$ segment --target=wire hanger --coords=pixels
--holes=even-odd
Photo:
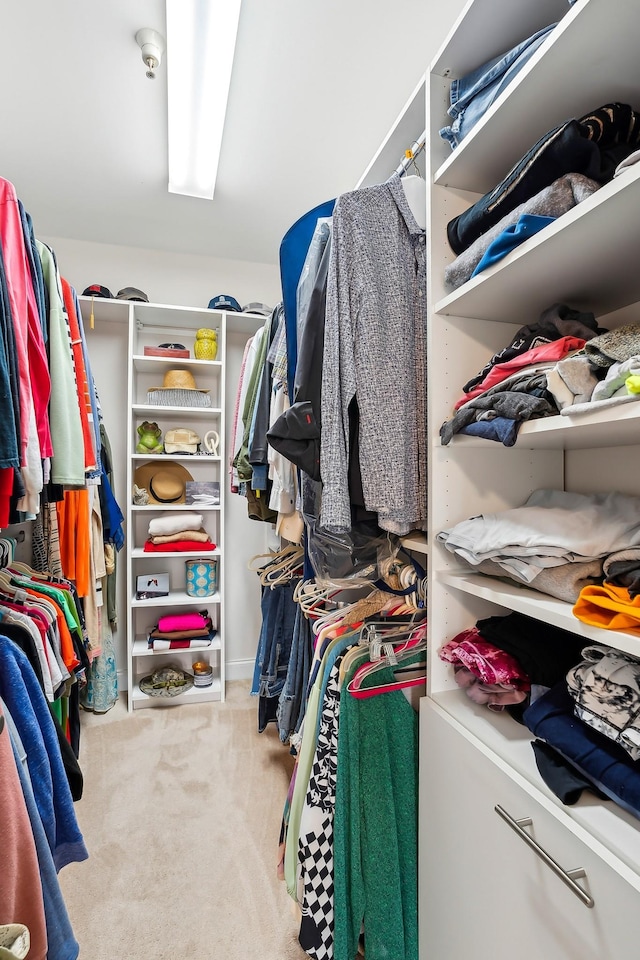
[[[302,568],[304,556],[304,551],[301,546],[290,544],[281,550],[274,553],[260,554],[253,556],[247,564],[248,569],[258,573],[261,584],[272,588],[293,578]],[[263,558],[269,558],[267,563],[257,567],[252,566],[253,562]]]
[[[405,155],[401,161],[395,172],[401,176],[405,173],[410,166],[413,166],[418,176],[422,178],[422,175],[414,159],[424,150],[426,143],[426,129],[415,142],[405,151]]]

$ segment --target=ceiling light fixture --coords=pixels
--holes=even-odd
[[[155,71],[160,63],[164,52],[165,46],[164,38],[158,32],[151,28],[143,28],[137,31],[135,38],[141,49],[143,61],[147,67],[146,76],[149,79],[155,79],[156,75]]]
[[[215,187],[235,48],[241,0],[166,0],[167,38],[169,192],[212,200]]]

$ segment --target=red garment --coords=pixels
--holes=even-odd
[[[204,542],[189,540],[182,540],[156,544],[147,539],[143,548],[145,552],[154,553],[183,552],[188,551],[192,552],[211,551],[216,549],[216,544],[209,540]]]
[[[470,400],[483,394],[489,389],[526,367],[545,362],[556,362],[562,359],[569,353],[584,347],[586,341],[579,338],[568,336],[529,350],[503,363],[494,365],[482,382],[462,398],[455,403],[456,410]]]
[[[21,436],[21,464],[25,463],[29,426],[29,408],[33,405],[39,441],[41,458],[51,457],[53,453],[48,414],[51,384],[46,351],[27,257],[17,196],[13,184],[0,177],[0,240],[4,259],[7,287],[15,334],[20,386]]]
[[[10,509],[10,498],[13,490],[14,478],[14,468],[0,468],[0,529],[9,525]]]
[[[84,461],[85,469],[92,470],[96,468],[96,457],[94,447],[94,438],[90,423],[92,412],[91,402],[79,324],[77,316],[71,287],[67,280],[61,278],[62,289],[65,309],[67,314],[71,338],[72,353],[84,446]]]
[[[41,880],[34,838],[10,740],[8,727],[0,710],[0,715],[3,728],[0,732],[0,848],[2,859],[2,880],[0,884],[0,915],[3,923],[22,923],[29,928],[31,945],[28,956],[34,960],[45,960],[47,953],[47,939]]]
[[[530,680],[516,659],[510,654],[482,638],[477,628],[475,627],[459,634],[440,649],[439,657],[444,661],[456,664],[461,664],[485,684],[499,684],[512,686],[521,691],[530,689]]]

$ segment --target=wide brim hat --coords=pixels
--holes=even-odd
[[[194,684],[193,676],[178,668],[169,666],[160,668],[152,674],[142,678],[139,683],[140,690],[147,695],[153,697],[170,698],[178,696],[189,690]]]
[[[147,490],[150,503],[166,506],[185,502],[186,483],[193,480],[192,476],[182,464],[174,462],[149,461],[136,468],[134,476],[134,483],[139,487]]]
[[[163,376],[163,386],[153,386],[148,388],[150,393],[152,391],[171,390],[192,390],[203,393],[210,393],[209,388],[199,388],[191,371],[186,369],[176,369],[167,370]]]

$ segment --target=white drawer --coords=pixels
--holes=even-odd
[[[424,701],[421,715],[420,820],[420,931],[422,960],[461,960],[467,956],[479,960],[617,960],[635,960],[640,954],[640,893],[555,816],[462,735],[430,701]],[[540,855],[545,854],[565,873],[581,868],[586,874],[575,881],[594,902],[588,907]],[[531,824],[521,824],[517,832],[495,811],[498,806],[514,821],[530,818]],[[536,853],[521,834],[531,837],[540,848]]]

